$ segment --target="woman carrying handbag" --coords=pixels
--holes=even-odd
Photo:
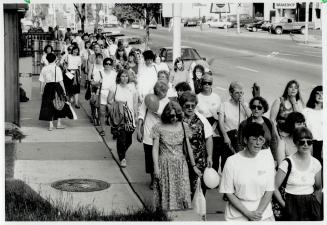
[[[53,120],[58,120],[56,129],[63,129],[66,127],[61,124],[61,118],[70,117],[71,115],[69,106],[64,103],[65,101],[66,91],[63,82],[63,78],[61,70],[55,63],[56,57],[53,53],[48,53],[46,58],[50,65],[45,66],[42,70],[40,74],[39,80],[41,83],[41,90],[42,100],[40,113],[39,120],[49,121],[49,126],[48,130],[51,131],[53,130]]]

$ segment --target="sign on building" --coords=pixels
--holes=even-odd
[[[173,7],[172,3],[163,3],[162,6],[162,17],[173,17]]]
[[[286,2],[281,2],[279,3],[274,3],[275,9],[295,9],[296,7],[296,3]]]
[[[212,5],[211,3],[210,13],[230,13],[230,5],[229,3],[225,4],[219,3],[220,4],[214,3]]]

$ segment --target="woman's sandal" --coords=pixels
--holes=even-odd
[[[102,132],[99,132],[100,136],[105,136],[105,132],[104,131],[100,131]]]

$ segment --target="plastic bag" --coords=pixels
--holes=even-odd
[[[192,202],[194,212],[201,216],[202,219],[205,220],[206,214],[206,200],[203,194],[201,186],[201,181],[199,177],[197,181],[197,186]]]

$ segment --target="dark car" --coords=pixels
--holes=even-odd
[[[261,29],[265,31],[270,31],[272,23],[269,21],[263,21],[265,22],[261,25]]]
[[[181,49],[181,58],[183,59],[184,63],[184,67],[188,70],[189,70],[192,63],[201,64],[205,69],[210,70],[208,63],[206,62],[206,58],[200,56],[200,55],[197,50],[191,47],[186,46],[182,46]],[[171,47],[161,47],[159,51],[159,55],[163,61],[167,63],[168,67],[169,67],[171,71],[173,68],[173,48]]]
[[[195,26],[199,25],[198,24],[198,20],[193,18],[189,18],[188,20],[187,18],[184,24],[184,27]]]
[[[264,23],[266,21],[262,20],[254,23],[250,23],[246,25],[245,26],[246,29],[250,31],[257,32],[255,31],[263,29],[261,27]]]
[[[254,18],[247,14],[240,14],[239,17],[240,23],[240,27],[242,27],[246,25],[247,24],[256,22],[256,20]],[[229,20],[232,24],[231,27],[236,27],[237,25],[237,15],[228,15],[228,22]]]

